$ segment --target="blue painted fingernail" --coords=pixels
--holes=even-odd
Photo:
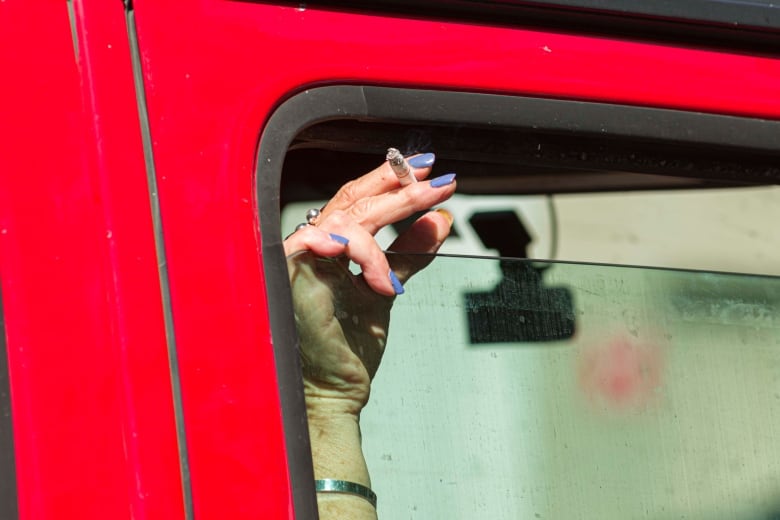
[[[329,233],[331,239],[345,246],[349,243],[349,239],[340,235],[332,233]]]
[[[405,291],[403,286],[397,276],[392,269],[389,272],[389,278],[393,287],[395,294],[398,295],[403,294]]]
[[[409,165],[415,168],[423,168],[430,167],[434,164],[435,160],[435,154],[431,153],[426,153],[421,155],[413,157],[408,160]]]
[[[456,175],[455,173],[449,173],[435,178],[430,181],[430,186],[436,188],[445,186],[453,183],[455,179]]]

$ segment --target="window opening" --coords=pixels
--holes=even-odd
[[[300,373],[285,265],[280,246],[283,234],[291,232],[286,220],[294,226],[313,202],[327,200],[343,182],[374,167],[388,145],[407,144],[406,152],[434,151],[438,156],[436,169],[458,171],[459,191],[471,199],[463,203],[470,208],[461,222],[469,222],[473,216],[507,209],[474,209],[473,197],[485,195],[507,198],[555,193],[616,192],[621,197],[631,190],[664,190],[663,195],[680,188],[713,188],[770,185],[780,180],[776,135],[780,123],[742,118],[576,102],[487,95],[351,86],[315,88],[297,95],[282,104],[267,125],[259,146],[257,183],[264,258],[269,297],[279,304],[270,309],[285,421],[296,511],[315,506],[307,433],[300,428],[304,405],[300,389]],[[460,332],[469,335],[468,355],[485,355],[496,360],[495,339],[531,347],[523,352],[562,352],[556,345],[580,337],[580,288],[570,280],[560,282],[550,269],[566,263],[526,261],[523,268],[502,273],[504,279],[533,274],[539,293],[560,304],[553,313],[556,333],[545,337],[519,337],[516,331],[499,336],[479,325],[481,320],[468,318],[479,307],[472,295],[500,292],[501,278],[494,278],[490,284],[470,287],[456,298],[462,311]],[[643,311],[618,306],[611,311],[630,335]],[[625,348],[620,337],[611,342],[618,357],[643,360],[654,357],[632,346]],[[467,227],[457,228],[457,239],[486,246],[484,234]],[[557,227],[554,205],[544,198],[540,204],[553,228]],[[619,289],[623,283],[595,274],[595,282]],[[469,480],[484,475],[477,460]],[[532,221],[525,212],[514,215],[525,225]],[[532,240],[526,248],[529,257],[538,257]],[[373,455],[387,461],[393,456],[378,449]],[[539,321],[540,315],[529,315],[518,321]],[[535,238],[535,229],[525,229],[527,236]],[[501,274],[502,261],[493,261]]]

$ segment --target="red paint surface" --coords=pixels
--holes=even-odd
[[[7,0],[0,4],[0,68],[4,73],[0,109],[0,268],[9,355],[20,518],[24,520],[78,519],[174,519],[182,517],[182,494],[169,373],[149,205],[121,3],[98,0],[78,1],[80,59],[75,59],[66,2]]]
[[[602,101],[780,118],[780,98],[776,95],[780,68],[777,60],[540,32],[283,7],[258,3],[203,0],[182,7],[178,1],[136,0],[137,17],[172,285],[184,393],[196,513],[202,517],[249,518],[283,518],[287,506],[274,407],[274,382],[267,326],[264,294],[254,200],[255,153],[263,126],[275,106],[294,93],[308,87],[327,84],[367,84],[504,93]]]
[[[256,150],[261,129],[275,106],[297,91],[322,84],[367,84],[501,93],[612,102],[780,119],[780,60],[516,29],[299,9],[252,2],[199,0],[185,4],[168,0],[135,0],[170,276],[196,518],[292,518],[289,487],[270,334],[260,254],[254,184]],[[75,62],[65,2],[49,0],[0,0],[0,66],[9,73],[3,84],[0,151],[0,259],[11,370],[21,518],[181,518],[182,500],[169,373],[149,203],[121,2],[78,0],[80,61]],[[620,400],[632,395],[637,357],[620,348],[604,355],[615,362],[600,388]]]

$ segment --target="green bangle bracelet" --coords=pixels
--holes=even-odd
[[[315,480],[315,488],[317,492],[330,493],[339,493],[356,495],[366,500],[375,508],[377,504],[377,495],[369,488],[360,484],[348,481],[333,479],[322,479],[320,480]]]

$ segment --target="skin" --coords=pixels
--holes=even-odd
[[[361,445],[359,421],[360,412],[368,402],[371,382],[379,366],[386,343],[390,311],[396,293],[388,275],[391,268],[402,284],[424,267],[429,260],[385,255],[373,237],[385,226],[446,201],[455,192],[456,182],[440,187],[432,187],[426,179],[431,172],[431,168],[415,168],[413,173],[420,182],[401,187],[389,164],[385,163],[373,171],[344,185],[325,207],[314,224],[296,232],[285,241],[296,318],[300,335],[305,393],[314,467],[315,479],[331,478],[355,482],[372,487]],[[436,253],[449,234],[453,218],[447,211],[437,210],[424,214],[390,246],[389,250],[399,253]],[[318,504],[321,520],[367,520],[376,518],[376,510],[363,498],[348,494],[318,493]],[[353,275],[348,268],[350,260],[361,267],[362,275]],[[331,232],[346,238],[350,241],[345,245],[331,237]]]

